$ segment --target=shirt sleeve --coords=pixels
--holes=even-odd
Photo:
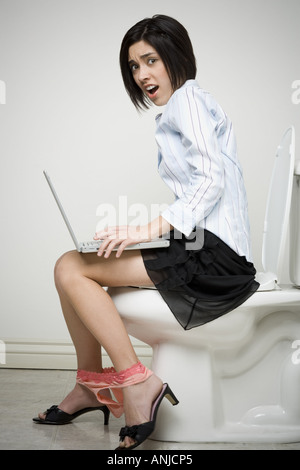
[[[224,164],[218,139],[218,135],[223,132],[223,126],[225,119],[225,115],[217,105],[213,105],[203,91],[194,87],[188,87],[173,96],[173,100],[169,115],[168,123],[173,132],[179,133],[182,146],[182,156],[189,165],[189,183],[183,193],[161,214],[167,221],[178,230],[188,236],[199,223],[208,216],[222,195],[224,188]]]

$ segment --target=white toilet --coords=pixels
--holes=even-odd
[[[295,143],[294,128],[290,127],[286,132],[277,151],[267,206],[263,240],[263,266],[266,273],[259,273],[257,277],[261,285],[259,290],[241,306],[229,313],[203,326],[187,331],[183,330],[159,294],[155,289],[127,288],[114,288],[109,291],[123,319],[130,335],[150,345],[153,350],[152,370],[171,386],[180,403],[173,408],[167,400],[163,401],[158,414],[156,429],[151,438],[164,441],[215,442],[300,442],[300,290],[296,286],[300,286],[300,165],[295,166],[294,154]],[[280,286],[280,270],[282,266],[290,213],[291,217],[290,230],[290,277],[295,286]]]

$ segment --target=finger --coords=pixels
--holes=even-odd
[[[111,253],[115,248],[115,247],[121,243],[121,240],[114,240],[110,242],[105,251],[104,258],[110,258],[108,257],[112,254]]]
[[[96,239],[105,239],[109,234],[109,232],[107,231],[99,231],[98,233],[97,231],[94,237]]]
[[[94,239],[98,239],[102,240],[107,238],[108,237],[116,237],[116,231],[112,230],[105,229],[105,230],[100,231],[95,233]]]
[[[140,240],[126,239],[120,245],[117,251],[116,256],[118,258],[120,257],[126,247],[130,245],[133,245],[140,242],[138,241]]]
[[[123,241],[120,245],[116,253],[116,258],[119,258],[123,252],[126,246],[128,246],[128,244],[126,244],[126,241]]]
[[[103,240],[97,253],[98,256],[102,256],[103,254],[104,253],[111,242],[112,241],[108,238]]]
[[[125,237],[128,238],[128,226],[126,225],[123,225],[119,226],[110,226],[108,227],[103,231],[101,231],[101,235],[102,233],[112,235],[114,234],[120,236],[118,235],[122,235],[123,240]]]
[[[107,234],[108,228],[106,225],[105,227],[100,230],[96,231],[94,237],[94,239],[99,240],[97,239],[101,239],[101,236],[105,234],[106,232]]]

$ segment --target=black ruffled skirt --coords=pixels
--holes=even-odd
[[[259,285],[255,280],[256,271],[253,264],[247,261],[246,256],[240,256],[219,238],[207,230],[197,229],[192,240],[175,231],[170,233],[170,246],[166,248],[142,250],[142,254],[145,266],[149,276],[162,297],[182,327],[187,330],[207,323],[223,315],[236,308],[244,302],[258,289]]]

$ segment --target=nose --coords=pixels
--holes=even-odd
[[[148,69],[147,65],[143,64],[142,66],[141,64],[138,70],[138,80],[142,83],[146,82],[149,78],[150,77],[149,68]]]

